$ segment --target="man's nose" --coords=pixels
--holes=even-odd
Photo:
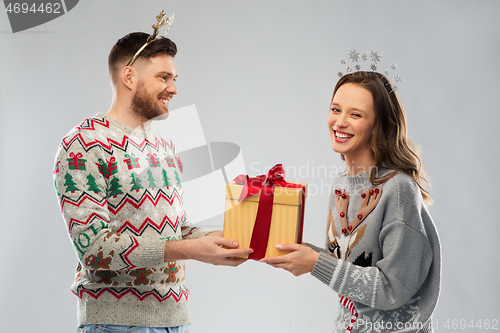
[[[173,80],[171,84],[167,86],[167,92],[173,95],[176,95],[178,92],[176,85],[174,81]]]

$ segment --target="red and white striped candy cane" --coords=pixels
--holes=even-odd
[[[350,318],[350,323],[346,329],[346,333],[350,333],[352,330],[353,326],[357,319],[358,315],[357,311],[352,301],[344,296],[340,296],[340,303],[352,313],[351,320]]]

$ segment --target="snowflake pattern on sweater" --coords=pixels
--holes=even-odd
[[[419,189],[410,177],[399,172],[379,188],[380,198],[376,206],[368,213],[359,213],[377,191],[368,179],[368,172],[354,176],[348,176],[345,172],[334,180],[329,206],[326,248],[321,253],[311,273],[341,296],[348,298],[354,305],[357,317],[355,323],[350,327],[353,313],[343,305],[339,306],[338,315],[333,328],[335,332],[432,332],[431,317],[436,305],[440,288],[441,258],[439,237],[433,222],[423,202]],[[383,169],[381,176],[393,170]]]

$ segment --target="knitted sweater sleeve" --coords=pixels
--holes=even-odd
[[[206,235],[209,231],[203,230],[191,224],[187,214],[186,213],[184,214],[185,218],[182,221],[181,231],[183,240],[184,239],[193,239],[201,237]]]
[[[395,309],[407,303],[417,292],[426,278],[432,259],[432,249],[423,228],[422,213],[423,205],[419,190],[413,182],[393,182],[392,188],[384,189],[386,196],[382,225],[378,238],[380,247],[382,251],[382,258],[370,267],[362,267],[334,257],[322,251],[311,273],[338,293],[354,301],[376,309],[387,310]]]
[[[87,151],[76,145],[71,145],[64,150],[61,145],[56,156],[56,166],[54,170],[54,183],[64,221],[77,256],[84,267],[91,270],[110,270],[115,271],[136,268],[147,268],[156,266],[164,263],[164,250],[165,240],[122,233],[112,231],[110,223],[120,223],[120,221],[112,221],[107,203],[110,192],[108,184],[113,184],[113,177],[107,179],[99,172],[98,163],[99,159],[105,160],[104,154],[100,148],[93,148]],[[122,193],[121,189],[117,186],[110,185],[114,193]]]

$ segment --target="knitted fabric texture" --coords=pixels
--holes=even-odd
[[[79,262],[74,282],[71,289],[78,298],[78,321],[79,325],[106,324],[159,327],[169,327],[190,323],[188,303],[189,292],[184,285],[185,271],[183,260],[164,263],[164,242],[199,237],[207,234],[189,223],[183,207],[182,162],[175,155],[174,145],[154,131],[132,129],[103,114],[99,114],[86,120],[74,129],[62,140],[57,153],[54,171],[54,183],[64,221]]]
[[[440,289],[441,267],[441,255],[439,238],[434,224],[423,201],[419,188],[409,176],[399,172],[392,178],[381,186],[380,198],[374,209],[347,235],[342,232],[340,217],[347,213],[348,226],[359,216],[360,205],[372,189],[377,188],[368,181],[369,171],[355,176],[349,176],[345,173],[334,179],[329,202],[326,250],[322,251],[313,269],[312,274],[340,295],[352,300],[358,315],[357,319],[352,328],[352,332],[432,332],[431,316],[436,306]],[[333,328],[334,332],[345,332],[354,314],[341,304]],[[347,211],[342,214],[336,209],[334,189],[349,193]],[[387,174],[393,170],[383,169],[379,175]]]

